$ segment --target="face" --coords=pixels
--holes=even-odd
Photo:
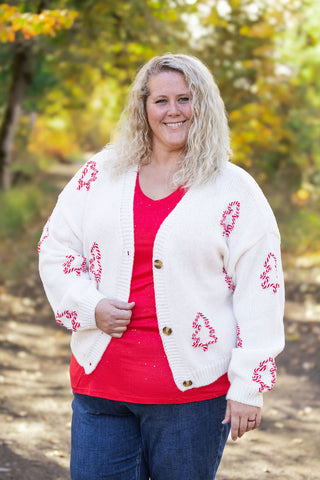
[[[167,152],[182,152],[186,144],[191,121],[192,113],[190,101],[190,93],[184,77],[181,73],[174,71],[166,71],[151,76],[149,82],[149,95],[146,102],[147,118],[153,134],[153,152],[160,150]]]

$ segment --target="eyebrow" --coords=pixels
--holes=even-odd
[[[183,93],[178,94],[175,96],[179,97],[186,96],[190,96],[190,92],[185,92]],[[157,95],[153,98],[157,98],[166,97],[169,95],[165,94],[160,94],[158,95]],[[152,96],[152,94],[151,92],[149,96]]]

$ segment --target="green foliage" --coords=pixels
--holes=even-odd
[[[39,216],[41,212],[42,194],[36,186],[30,185],[25,185],[25,186],[16,187],[5,193],[0,193],[0,202],[1,206],[0,213],[0,241],[9,238],[15,239],[24,234],[32,224]]]
[[[290,216],[282,219],[280,218],[279,224],[282,235],[282,246],[284,253],[289,252],[297,256],[305,254],[307,252],[313,252],[320,251],[320,238],[319,234],[320,230],[320,219],[318,211],[316,209],[296,208],[294,212],[292,212]]]

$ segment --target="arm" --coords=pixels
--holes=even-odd
[[[245,404],[261,407],[263,402],[263,392],[273,389],[276,379],[276,367],[274,359],[283,350],[284,342],[283,313],[284,309],[284,284],[281,264],[280,245],[280,240],[278,235],[274,233],[266,233],[245,251],[241,255],[237,260],[235,272],[235,289],[233,297],[233,309],[237,324],[237,345],[233,350],[228,373],[231,385],[227,398]]]
[[[237,344],[233,351],[228,373],[231,384],[227,397],[228,403],[225,419],[223,423],[231,422],[231,436],[234,441],[246,432],[259,426],[261,419],[262,396],[264,392],[272,389],[276,380],[276,367],[274,358],[283,348],[284,343],[283,320],[284,288],[280,254],[280,239],[276,233],[265,233],[262,237],[247,249],[237,260],[235,272],[235,281],[236,285],[233,300],[233,306],[237,324]]]
[[[77,331],[96,327],[94,315],[96,305],[105,296],[98,291],[96,281],[89,276],[89,259],[85,257],[82,247],[81,232],[82,212],[85,208],[85,203],[79,195],[76,202],[73,193],[73,181],[71,181],[59,198],[50,218],[45,227],[38,246],[39,258],[39,272],[47,297],[55,315],[56,321],[61,325],[65,326],[68,330]]]
[[[85,165],[72,179],[59,197],[57,204],[51,216],[44,229],[38,246],[40,275],[49,301],[54,311],[57,322],[70,330],[77,331],[95,328],[99,328],[111,336],[121,336],[130,320],[133,304],[109,299],[100,291],[99,286],[101,274],[100,251],[93,245],[85,250],[83,242],[83,234],[85,218],[88,214],[87,209],[89,196],[98,184],[102,167],[97,156]]]

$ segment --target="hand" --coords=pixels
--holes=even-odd
[[[221,422],[224,424],[231,422],[231,437],[233,441],[235,441],[249,431],[258,428],[260,424],[261,420],[261,408],[245,404],[231,400],[227,400],[227,406],[226,410],[225,419]]]
[[[114,300],[102,299],[97,305],[95,310],[95,314],[96,324],[98,328],[112,337],[117,338],[121,338],[123,334],[127,329],[127,326],[130,322],[132,313],[132,309],[136,303],[133,302],[129,303],[118,300]]]

